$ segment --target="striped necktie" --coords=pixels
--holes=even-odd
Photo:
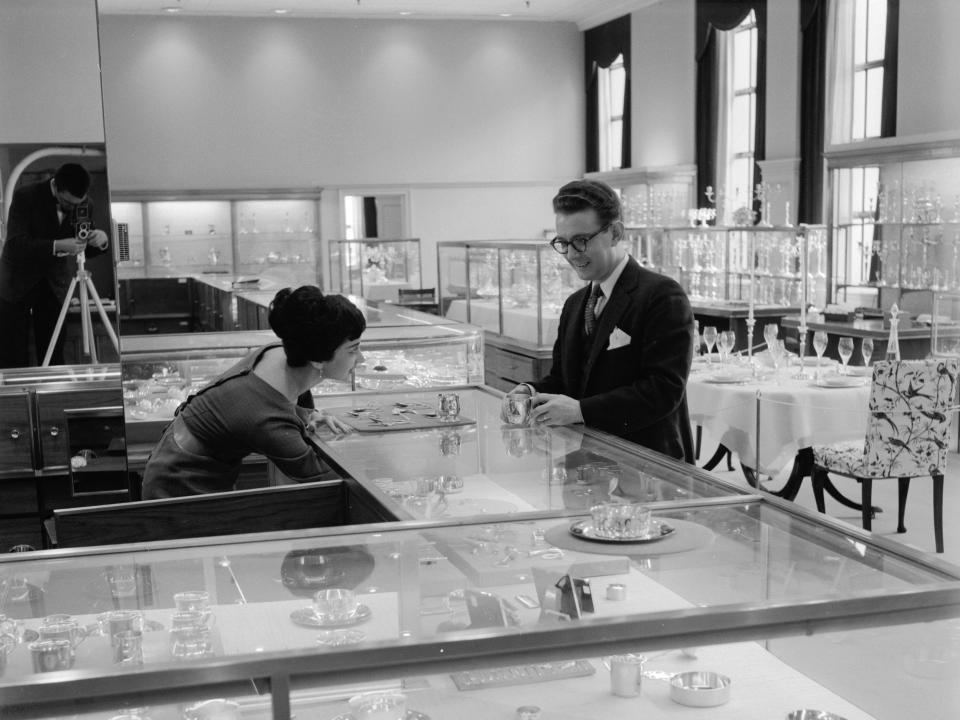
[[[597,303],[603,292],[599,284],[593,284],[591,288],[591,292],[587,300],[584,317],[585,332],[588,336],[593,334],[596,324],[596,315],[595,310]]]

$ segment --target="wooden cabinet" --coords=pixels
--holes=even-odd
[[[32,471],[34,464],[33,460],[29,395],[26,391],[13,390],[0,395],[0,474],[11,472],[27,472]]]
[[[66,469],[69,465],[65,409],[94,408],[109,406],[123,406],[123,401],[121,387],[106,387],[60,390],[37,389],[36,396],[37,428],[40,454],[38,460],[38,467],[45,470],[58,469]]]
[[[186,277],[172,277],[168,278],[128,278],[119,281],[120,308],[121,312],[120,319],[123,335],[186,332],[192,331],[194,307],[193,293],[191,280]]]

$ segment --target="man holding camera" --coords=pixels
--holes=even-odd
[[[77,270],[75,256],[82,252],[91,255],[105,251],[109,241],[106,232],[93,228],[91,204],[87,196],[91,181],[90,174],[82,165],[67,162],[59,168],[52,179],[20,187],[15,191],[8,216],[7,234],[0,257],[0,368],[30,366],[29,331],[32,318],[37,359],[42,360],[53,335],[59,313],[71,281]],[[63,341],[60,335],[50,364],[63,364]]]

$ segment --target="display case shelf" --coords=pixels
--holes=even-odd
[[[960,291],[960,136],[944,136],[884,138],[830,148],[825,152],[830,188],[831,300],[855,306],[889,307],[907,290]],[[929,294],[920,312],[931,312],[931,301]]]
[[[318,197],[315,192],[290,191],[256,194],[218,192],[169,194],[157,193],[115,193],[111,209],[113,220],[126,226],[127,235],[126,246],[118,261],[118,276],[122,278],[148,278],[208,274],[224,274],[274,278],[287,285],[318,284],[319,266]]]

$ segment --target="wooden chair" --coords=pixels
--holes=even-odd
[[[302,484],[183,497],[54,510],[52,539],[57,547],[72,547],[166,540],[210,536],[336,526],[345,524],[347,516],[346,485],[341,479]]]
[[[943,486],[950,424],[952,418],[960,358],[937,358],[922,361],[890,361],[877,363],[873,371],[868,424],[864,442],[814,446],[813,488],[818,511],[825,512],[824,492],[829,483],[829,473],[851,477],[860,483],[862,493],[861,508],[863,528],[870,531],[873,512],[871,502],[873,480],[898,477],[898,533],[905,533],[904,514],[910,480],[914,477],[931,476],[933,480],[934,530],[937,553],[943,552]]]

